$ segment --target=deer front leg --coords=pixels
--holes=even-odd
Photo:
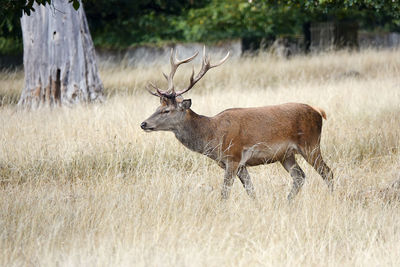
[[[221,196],[223,200],[228,199],[230,192],[232,186],[234,181],[234,174],[236,173],[238,164],[233,162],[230,162],[225,164],[225,169],[224,182],[222,187]]]
[[[243,167],[239,167],[237,174],[237,175],[242,183],[242,184],[246,191],[249,196],[253,199],[255,199],[255,193],[253,185],[249,174],[245,166],[241,166]]]

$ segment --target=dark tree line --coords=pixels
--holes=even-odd
[[[343,20],[356,20],[360,25],[361,29],[371,30],[377,28],[388,31],[400,31],[400,1],[386,0],[346,0],[342,1],[322,0],[291,0],[287,1],[273,0],[157,0],[88,0],[83,1],[94,43],[97,47],[114,48],[123,48],[137,44],[161,44],[166,42],[187,41],[213,42],[224,39],[260,37],[301,34],[305,23],[312,21]],[[21,33],[19,19],[23,11],[27,14],[33,12],[32,7],[34,2],[41,4],[51,3],[51,0],[1,0],[2,4],[0,27],[0,52],[16,50],[22,51]],[[74,7],[79,5],[78,0],[64,0],[70,2]]]

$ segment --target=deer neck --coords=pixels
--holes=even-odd
[[[214,138],[214,133],[211,119],[208,117],[196,114],[196,113],[189,109],[188,108],[184,121],[173,131],[177,139],[185,146],[191,150],[204,154],[208,154],[209,145]]]

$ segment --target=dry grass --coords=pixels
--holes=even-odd
[[[143,85],[149,80],[163,81],[159,68],[133,69],[102,69],[101,75],[109,96],[107,103],[29,112],[16,109],[12,101],[4,101],[0,110],[0,266],[113,266],[174,266],[319,265],[341,266],[382,265],[400,266],[400,203],[382,190],[400,177],[400,51],[365,51],[353,54],[343,52],[310,57],[298,57],[286,62],[264,56],[228,61],[221,69],[212,70],[197,87],[188,94],[193,100],[193,109],[198,113],[212,115],[231,106],[258,106],[292,101],[304,102],[324,108],[329,116],[323,127],[322,149],[327,162],[335,172],[336,190],[330,195],[323,181],[304,161],[300,163],[307,175],[306,183],[292,205],[287,204],[286,197],[292,181],[281,166],[274,164],[250,169],[258,197],[254,203],[247,197],[240,183],[236,182],[229,200],[223,203],[219,198],[223,172],[217,165],[203,156],[187,150],[169,133],[143,133],[138,125],[159,105],[157,99],[143,92]],[[8,99],[22,87],[22,73],[1,73],[0,94]],[[181,85],[187,77],[188,71],[176,78]],[[349,71],[357,71],[361,75],[354,75]]]

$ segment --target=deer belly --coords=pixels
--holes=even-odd
[[[292,153],[296,148],[295,144],[288,142],[270,145],[263,143],[259,143],[247,148],[243,149],[241,158],[240,165],[245,166],[254,166],[264,164],[272,163],[280,160],[284,158],[288,153]]]

